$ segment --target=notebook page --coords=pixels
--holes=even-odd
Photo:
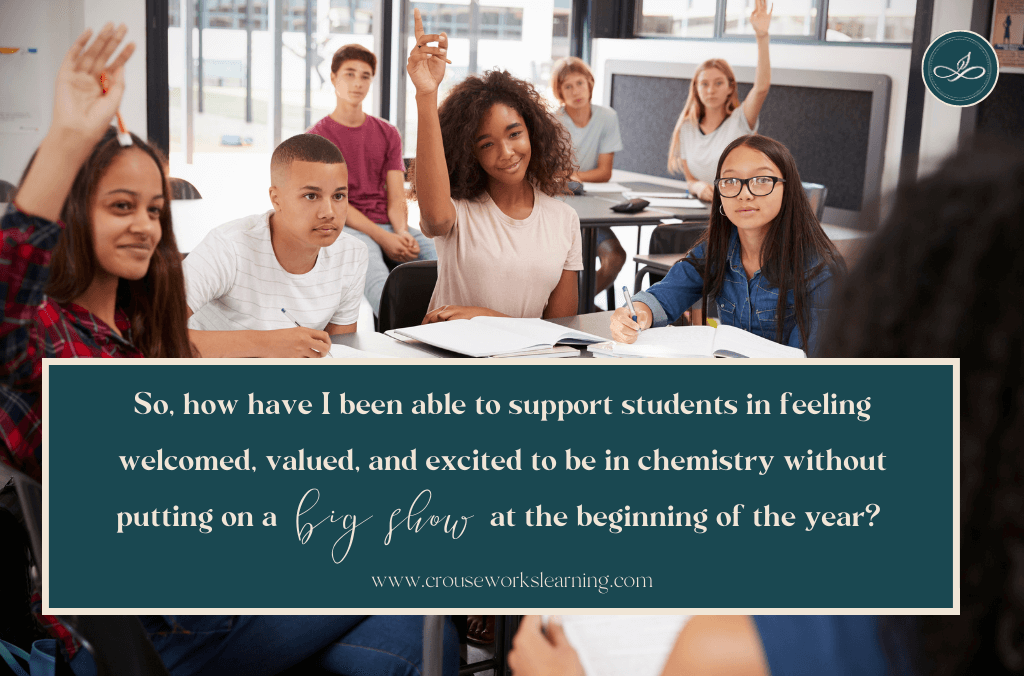
[[[732,326],[723,325],[718,327],[714,345],[715,351],[720,350],[733,351],[749,358],[805,358],[807,354],[801,349],[785,346]]]
[[[517,334],[537,342],[541,342],[552,346],[560,342],[575,341],[581,343],[606,341],[603,338],[537,318],[510,318],[487,316],[477,316],[473,321],[501,330],[501,334],[510,333]]]
[[[425,343],[474,357],[484,357],[550,346],[550,344],[539,343],[529,338],[511,331],[497,330],[493,327],[473,320],[460,319],[400,329],[399,333]]]
[[[682,629],[690,617],[686,615],[563,615],[562,622],[567,638],[579,655],[585,673],[590,676],[655,676],[660,674]]]
[[[651,328],[640,333],[636,342],[630,345],[632,353],[641,353],[657,351],[662,353],[647,353],[652,357],[709,357],[713,355],[715,334],[715,329],[708,326],[692,326],[678,327],[666,326],[668,327]]]
[[[331,357],[336,358],[389,358],[394,356],[378,353],[373,353],[338,344],[332,344],[330,350]]]

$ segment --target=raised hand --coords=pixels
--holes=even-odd
[[[773,9],[773,4],[771,10],[767,10],[767,0],[756,0],[754,10],[751,15],[749,20],[756,36],[761,37],[768,35],[769,27]]]
[[[15,198],[17,206],[26,213],[54,221],[58,219],[65,199],[80,168],[111,123],[120,103],[124,90],[123,66],[134,51],[134,43],[127,44],[115,59],[108,62],[128,30],[123,24],[116,28],[109,22],[101,30],[92,44],[86,47],[92,34],[91,30],[84,31],[68,51],[57,73],[53,113],[50,127]],[[105,72],[108,78],[108,92],[104,95],[99,78]]]
[[[424,34],[422,18],[418,8],[414,12],[416,44],[410,54],[407,66],[407,71],[416,89],[417,94],[425,95],[436,92],[443,79],[447,63],[451,63],[447,58],[448,37],[446,33],[436,34]],[[428,43],[436,43],[438,47],[431,47]]]
[[[123,23],[115,29],[112,23],[108,23],[100,31],[90,46],[86,47],[92,32],[88,29],[81,34],[65,56],[57,75],[51,129],[66,132],[73,132],[91,145],[100,139],[110,124],[120,104],[125,86],[123,66],[135,49],[134,43],[127,44],[113,60],[109,60],[127,33],[127,28]],[[100,83],[100,75],[105,73],[108,79],[106,95]]]

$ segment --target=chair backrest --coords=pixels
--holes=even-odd
[[[824,185],[813,183],[803,182],[802,185],[817,219],[819,223],[822,221],[828,190]]]
[[[706,228],[706,225],[664,224],[656,227],[652,233],[650,240],[649,249],[649,254],[682,254],[688,252],[697,241]]]
[[[437,279],[437,261],[413,261],[400,264],[393,269],[386,280],[381,297],[378,320],[378,332],[385,332],[392,329],[419,325],[427,312]]]
[[[8,203],[12,201],[14,197],[17,188],[11,183],[4,180],[0,180],[0,202]]]
[[[98,675],[129,675],[138,676],[167,675],[167,669],[138,617],[130,615],[69,616],[65,615],[56,618],[84,643],[95,661]],[[0,463],[0,485],[12,479],[24,525],[37,568],[41,567],[42,491],[40,484],[26,475]],[[4,600],[18,599],[19,585],[6,585],[0,596],[0,610],[7,618],[10,606]],[[10,534],[11,528],[5,525],[0,536],[0,547],[5,548],[5,552],[18,547]],[[18,553],[11,552],[3,557],[6,564],[13,564]]]
[[[172,195],[172,199],[201,199],[202,197],[197,188],[188,181],[180,178],[170,177],[169,180],[171,187]]]

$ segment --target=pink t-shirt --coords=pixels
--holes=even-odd
[[[535,189],[533,210],[527,219],[513,219],[502,212],[486,192],[477,200],[452,200],[456,210],[456,223],[445,236],[435,238],[438,260],[438,278],[428,310],[446,305],[477,306],[489,308],[513,317],[540,318],[564,270],[582,271],[582,241],[578,214],[570,206]]]
[[[348,167],[349,203],[376,223],[388,223],[386,181],[387,171],[405,171],[401,141],[397,128],[384,120],[368,115],[363,124],[357,127],[347,127],[327,116],[311,127],[308,133],[319,135],[333,142],[342,153]]]

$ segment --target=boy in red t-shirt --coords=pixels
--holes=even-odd
[[[348,165],[349,207],[346,225],[353,229],[349,233],[366,244],[370,252],[364,292],[376,316],[378,314],[382,289],[389,273],[385,259],[393,263],[417,260],[436,260],[437,256],[432,239],[409,227],[404,182],[404,164],[400,137],[397,129],[388,122],[363,112],[362,104],[368,94],[375,74],[376,56],[362,45],[353,44],[340,47],[333,57],[331,81],[335,88],[337,103],[335,110],[315,124],[308,132],[328,139],[340,149]]]

